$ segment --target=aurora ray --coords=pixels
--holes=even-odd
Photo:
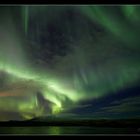
[[[116,93],[118,91],[135,85],[139,85],[140,65],[140,59],[139,38],[140,30],[138,29],[140,20],[139,19],[139,7],[131,6],[59,6],[24,6],[20,7],[0,7],[0,9],[3,13],[1,15],[0,30],[1,30],[0,47],[0,112],[6,111],[8,112],[15,111],[25,119],[51,114],[64,113],[78,107],[81,102],[91,100],[97,100]],[[21,18],[17,19],[16,15],[20,10]]]

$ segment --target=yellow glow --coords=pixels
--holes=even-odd
[[[52,114],[59,114],[62,110],[62,108],[56,105],[55,104],[52,108]]]

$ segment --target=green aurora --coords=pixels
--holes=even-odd
[[[124,6],[51,6],[34,6],[12,7],[5,7],[5,12],[4,7],[0,7],[5,13],[5,15],[1,14],[0,31],[1,29],[0,38],[0,82],[2,83],[0,86],[0,120],[5,120],[12,119],[3,112],[16,112],[24,119],[30,119],[34,117],[64,112],[76,107],[82,100],[96,99],[104,97],[114,91],[133,86],[139,81],[140,69],[140,41],[139,37],[140,33],[140,6],[129,6]],[[71,52],[63,58],[59,56],[53,69],[46,68],[38,68],[32,65],[32,62],[29,61],[28,54],[23,47],[29,44],[25,41],[29,32],[29,19],[32,15],[30,8],[35,13],[40,9],[47,15],[54,13],[54,16],[45,16],[47,21],[53,20],[64,11],[64,12],[68,9],[73,9],[77,11],[93,23],[95,22],[108,32],[100,37],[98,42],[88,34],[88,30],[84,35],[82,30],[81,35],[79,40],[74,40],[72,44],[68,44],[73,48],[72,54]],[[47,103],[51,101],[51,106],[45,106],[40,103],[36,94],[38,91]],[[13,15],[20,10],[22,18],[17,22],[20,24],[21,30],[19,30]],[[11,13],[9,9],[15,9],[15,13]],[[73,47],[78,45],[80,48]],[[80,32],[78,28],[76,32]],[[49,112],[49,107],[52,110]],[[80,24],[80,22],[76,24]]]

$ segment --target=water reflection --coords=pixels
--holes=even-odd
[[[61,127],[53,126],[55,127],[48,127],[48,129],[46,133],[47,134],[52,134],[57,135],[62,133],[61,130],[62,130]]]
[[[114,128],[98,127],[68,127],[52,126],[48,126],[44,127],[44,126],[42,127],[0,127],[0,134],[24,134],[24,135],[28,134],[32,134],[35,135],[33,134],[41,135],[39,134],[52,135],[59,135],[76,134],[140,134],[140,132],[135,128]]]

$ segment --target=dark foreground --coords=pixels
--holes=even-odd
[[[23,134],[21,135],[28,134],[35,134],[40,135],[38,134],[53,135],[65,135],[69,134],[74,135],[72,134],[82,135],[86,135],[91,134],[89,135],[108,134],[140,134],[140,121],[139,119],[113,120],[101,120],[81,119],[56,119],[53,118],[49,119],[37,119],[26,121],[14,121],[4,122],[0,122],[0,134]]]
[[[138,135],[140,134],[140,130],[136,128],[131,128],[127,127],[123,128],[103,127],[91,127],[81,126],[83,127],[77,126],[49,126],[31,127],[32,126],[22,127],[17,126],[15,127],[0,127],[0,135],[33,135],[115,135],[113,134],[118,135]]]
[[[23,126],[21,127],[31,126],[35,127],[40,126],[80,126],[97,127],[114,127],[118,128],[123,127],[128,127],[139,128],[140,126],[140,119],[132,119],[110,120],[101,119],[99,120],[88,119],[72,118],[73,119],[69,118],[48,118],[46,119],[35,119],[23,121],[12,121],[0,122],[0,126],[9,126],[7,127],[14,126]]]

